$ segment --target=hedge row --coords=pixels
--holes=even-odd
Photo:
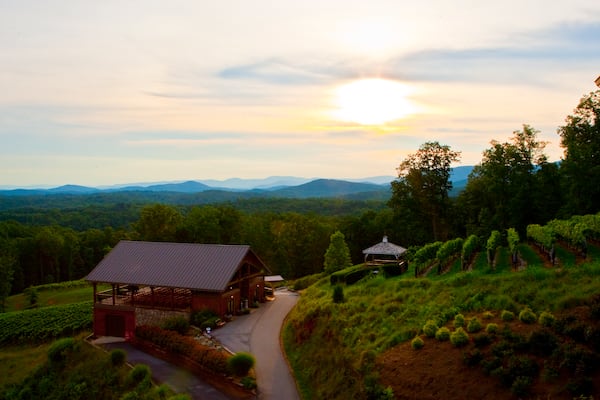
[[[159,347],[172,353],[187,357],[210,371],[221,374],[229,374],[227,363],[228,356],[223,352],[211,347],[206,346],[201,344],[192,337],[188,336],[183,336],[173,331],[165,330],[155,326],[141,325],[136,328],[136,338],[148,341]]]

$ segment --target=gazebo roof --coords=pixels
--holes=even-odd
[[[402,254],[408,250],[395,244],[389,242],[387,236],[384,236],[382,242],[381,242],[362,251],[364,255],[365,253],[365,257],[371,255],[390,255],[398,257]]]

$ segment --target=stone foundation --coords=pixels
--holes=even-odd
[[[182,317],[189,321],[190,319],[190,313],[185,311],[165,310],[151,309],[136,307],[135,312],[136,325],[144,325],[159,326],[166,320],[177,316]]]

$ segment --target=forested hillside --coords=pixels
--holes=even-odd
[[[415,249],[425,244],[460,237],[488,237],[491,231],[514,228],[521,238],[527,238],[527,225],[544,224],[554,219],[568,219],[571,215],[597,213],[600,209],[600,164],[600,91],[586,95],[558,131],[565,154],[561,163],[550,163],[544,153],[544,143],[537,139],[538,131],[526,124],[505,142],[493,141],[469,177],[467,185],[458,197],[450,197],[452,164],[460,159],[460,152],[435,142],[428,142],[400,164],[389,200],[350,200],[344,197],[325,199],[298,199],[250,198],[233,200],[229,197],[200,198],[201,194],[153,193],[150,201],[147,193],[138,192],[45,196],[13,196],[0,198],[0,275],[4,284],[1,293],[17,293],[31,285],[83,278],[120,239],[217,243],[249,243],[273,271],[293,279],[321,271],[330,236],[338,230],[344,234],[353,263],[362,262],[362,249],[379,242],[385,233],[392,242]]]

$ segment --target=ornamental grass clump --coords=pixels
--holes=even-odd
[[[463,315],[459,313],[454,318],[453,324],[455,328],[464,327],[465,323],[465,319]]]
[[[448,341],[450,337],[450,330],[446,327],[441,327],[436,331],[435,338],[439,341]]]
[[[435,337],[438,327],[434,320],[428,320],[422,329],[424,334],[428,337],[431,338]]]
[[[411,346],[414,350],[418,350],[422,348],[424,346],[424,342],[422,338],[418,336],[411,341]]]
[[[467,331],[470,333],[474,333],[478,332],[482,329],[482,325],[480,321],[475,317],[474,317],[470,319],[467,325]]]
[[[491,334],[495,334],[497,333],[499,328],[497,324],[495,323],[488,323],[485,330],[486,330],[486,333]]]
[[[450,340],[452,344],[456,347],[462,347],[469,343],[469,335],[464,330],[462,327],[460,327],[450,334]]]
[[[514,317],[514,313],[508,310],[503,310],[501,314],[501,319],[506,322],[513,321],[515,316]]]
[[[520,312],[518,317],[521,322],[528,324],[532,324],[536,322],[537,321],[537,317],[535,313],[529,308],[525,308]]]
[[[548,312],[544,311],[540,315],[538,319],[539,324],[545,327],[551,327],[554,325],[555,319],[554,315]]]

